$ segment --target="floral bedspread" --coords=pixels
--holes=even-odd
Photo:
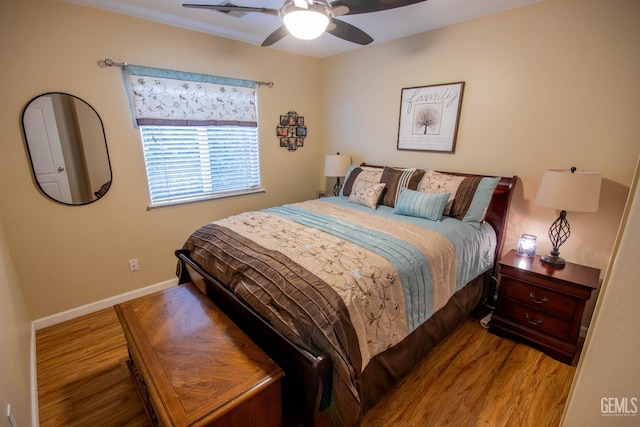
[[[372,357],[399,342],[446,303],[455,291],[456,271],[454,247],[448,239],[437,232],[391,218],[386,218],[319,200],[311,201],[236,215],[201,227],[189,238],[184,247],[191,252],[191,257],[271,322],[274,327],[291,340],[314,354],[328,354],[334,363],[333,396],[335,405],[343,420],[352,414],[359,417],[358,377]]]

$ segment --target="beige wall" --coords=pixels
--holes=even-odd
[[[601,427],[608,426],[638,426],[640,419],[640,366],[638,362],[638,350],[640,346],[640,336],[638,329],[640,318],[638,308],[640,304],[640,265],[638,261],[637,248],[640,243],[640,188],[638,184],[640,177],[640,161],[635,176],[635,183],[628,202],[611,266],[604,280],[602,297],[599,299],[593,321],[590,328],[561,424],[565,426]]]
[[[0,127],[2,131],[0,165],[0,209],[3,213],[7,240],[12,253],[30,314],[35,319],[173,278],[176,264],[173,253],[199,225],[239,211],[313,198],[322,182],[323,120],[320,98],[322,94],[320,61],[222,39],[203,34],[55,1],[22,0],[18,2],[2,2],[0,14],[0,36],[3,68],[0,89],[3,97]],[[97,67],[97,60],[105,58],[148,66],[275,82],[274,88],[258,88],[262,179],[267,192],[262,194],[147,211],[148,193],[139,133],[132,125],[120,69]],[[94,107],[103,120],[113,173],[113,185],[104,198],[88,206],[70,207],[54,203],[40,194],[33,184],[20,126],[22,108],[33,96],[50,91],[68,92],[82,98]],[[274,131],[280,115],[292,110],[304,116],[309,133],[304,146],[293,153],[279,147]],[[132,258],[139,259],[140,272],[129,273],[128,260]]]
[[[425,166],[433,169],[519,176],[521,180],[514,197],[505,248],[514,248],[521,233],[532,233],[539,237],[539,253],[548,253],[551,246],[546,236],[549,226],[559,213],[533,204],[544,169],[577,167],[581,170],[600,171],[604,176],[599,213],[592,214],[568,213],[573,235],[560,249],[566,260],[606,269],[640,148],[637,98],[640,93],[640,2],[633,0],[548,0],[534,5],[330,58],[324,62],[326,87],[325,104],[327,150],[352,154],[357,161],[408,166]],[[452,82],[466,81],[455,154],[396,151],[401,88]],[[590,318],[596,298],[592,298],[585,314],[585,325]]]
[[[31,319],[28,314],[20,284],[11,257],[10,251],[7,245],[0,215],[0,411],[2,422],[6,420],[6,408],[9,403],[19,426],[27,426],[31,424],[30,400],[30,341]]]

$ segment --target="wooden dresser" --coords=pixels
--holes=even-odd
[[[117,305],[115,309],[124,331],[130,354],[129,367],[152,424],[163,426],[282,426],[281,389],[280,380],[284,376],[279,367],[258,347],[205,296],[191,284],[186,284]]]
[[[601,270],[567,262],[562,270],[543,263],[538,256],[533,257],[519,256],[512,250],[499,261],[500,277],[497,305],[490,323],[490,331],[501,336],[523,340],[540,349],[561,362],[571,364],[576,352],[577,345],[584,308],[598,282]]]

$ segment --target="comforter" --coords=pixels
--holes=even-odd
[[[396,215],[391,208],[381,206],[374,210],[348,202],[342,196],[315,200],[236,215],[204,226],[194,232],[184,246],[194,260],[249,304],[287,338],[314,354],[327,354],[333,362],[332,413],[335,425],[356,425],[362,414],[360,376],[372,358],[399,343],[447,303],[450,297],[468,282],[492,267],[496,236],[490,226],[482,223],[479,228],[449,217],[439,221]]]

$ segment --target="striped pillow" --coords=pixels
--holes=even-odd
[[[394,213],[401,215],[418,217],[436,221],[441,219],[450,194],[446,193],[429,194],[404,188],[401,192],[394,209]]]
[[[476,222],[479,223],[484,221],[485,215],[492,198],[494,191],[500,180],[500,177],[483,177],[480,181],[473,196],[473,198],[463,219],[463,221],[472,223]]]
[[[393,208],[403,188],[408,188],[412,190],[416,190],[424,174],[424,170],[408,169],[398,169],[389,167],[385,167],[379,182],[386,184],[386,188],[380,203]]]
[[[447,214],[450,216],[460,220],[463,220],[468,212],[481,179],[480,177],[465,177],[461,182],[456,191],[454,200],[451,206],[450,212]]]

